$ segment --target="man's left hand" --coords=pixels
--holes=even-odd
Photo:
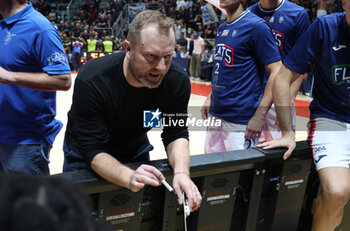
[[[185,192],[186,196],[188,200],[188,204],[191,210],[191,212],[197,210],[200,206],[202,199],[202,197],[197,187],[186,173],[181,172],[175,174],[173,180],[173,187],[175,191],[179,197],[178,202],[181,205],[183,203],[182,196],[182,192]]]
[[[264,125],[265,119],[265,117],[259,114],[255,114],[248,123],[246,127],[245,135],[244,138],[247,139],[258,139],[260,136]]]
[[[294,133],[291,135],[283,136],[283,137],[279,139],[273,140],[266,142],[257,145],[258,148],[267,149],[277,148],[282,147],[287,148],[287,151],[284,153],[283,158],[285,160],[289,158],[296,146],[296,145],[294,134]]]

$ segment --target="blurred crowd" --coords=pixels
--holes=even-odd
[[[118,37],[111,33],[116,24],[117,17],[123,12],[126,4],[139,7],[144,7],[148,9],[158,10],[170,17],[174,18],[177,44],[174,57],[191,57],[191,49],[190,45],[193,40],[191,36],[195,33],[205,41],[205,50],[201,59],[211,62],[212,50],[217,29],[220,23],[225,19],[225,15],[215,8],[219,21],[220,22],[204,25],[203,24],[201,7],[208,3],[203,0],[172,0],[168,1],[158,0],[112,0],[108,1],[94,0],[88,0],[82,1],[70,20],[62,14],[59,5],[69,4],[69,0],[50,1],[38,0],[31,0],[33,6],[50,20],[60,33],[64,47],[71,61],[78,58],[73,51],[80,52],[79,56],[91,51],[107,52],[109,53],[123,50],[123,42],[126,35],[122,34]],[[293,2],[304,7],[309,16],[310,22],[323,15],[341,11],[343,10],[340,0],[290,0]],[[255,3],[259,0],[248,0],[248,6]],[[73,65],[73,70],[79,70],[79,64]],[[75,45],[80,47],[78,50]]]

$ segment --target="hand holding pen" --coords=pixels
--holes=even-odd
[[[153,186],[160,186],[161,184],[161,180],[165,179],[164,175],[156,168],[150,165],[145,164],[141,164],[135,171],[132,170],[130,177],[129,183],[129,187],[128,187],[131,191],[136,192],[143,188],[146,184]]]
[[[136,192],[143,188],[147,184],[153,186],[159,186],[163,183],[166,188],[174,195],[176,196],[179,204],[182,205],[184,200],[178,196],[185,192],[186,196],[188,199],[188,204],[191,210],[192,211],[197,210],[200,206],[202,199],[201,195],[198,190],[197,186],[193,183],[189,176],[187,172],[178,172],[174,173],[173,183],[172,181],[173,188],[166,182],[163,174],[156,168],[150,165],[143,164],[136,169],[136,170],[131,172],[129,180],[128,187],[131,191]]]

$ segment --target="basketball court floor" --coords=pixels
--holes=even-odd
[[[63,122],[64,126],[56,138],[50,154],[50,159],[51,161],[50,166],[51,174],[61,173],[63,164],[63,153],[62,149],[65,130],[65,127],[67,123],[67,114],[71,105],[74,86],[72,85],[71,90],[64,92],[61,91],[57,92],[57,118]],[[311,100],[311,99],[305,96],[298,96],[296,102],[296,115],[297,113],[296,121],[297,129],[296,136],[297,140],[305,140],[307,135],[306,129],[306,125],[308,121],[308,106]],[[206,97],[210,91],[210,83],[208,83],[197,81],[192,81],[192,92],[189,104],[191,110],[198,110],[198,116],[199,114],[200,108],[203,104]],[[160,137],[161,131],[154,131],[150,130],[148,134],[149,139],[154,148],[151,152],[151,160],[168,158],[167,157]],[[199,131],[190,131],[190,155],[203,154],[204,152],[205,130]],[[77,74],[72,74],[72,81],[73,83]]]

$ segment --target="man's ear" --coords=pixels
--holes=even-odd
[[[125,39],[124,42],[124,46],[123,46],[125,51],[126,51],[127,54],[130,53],[131,49],[131,45],[130,41],[129,41]]]

